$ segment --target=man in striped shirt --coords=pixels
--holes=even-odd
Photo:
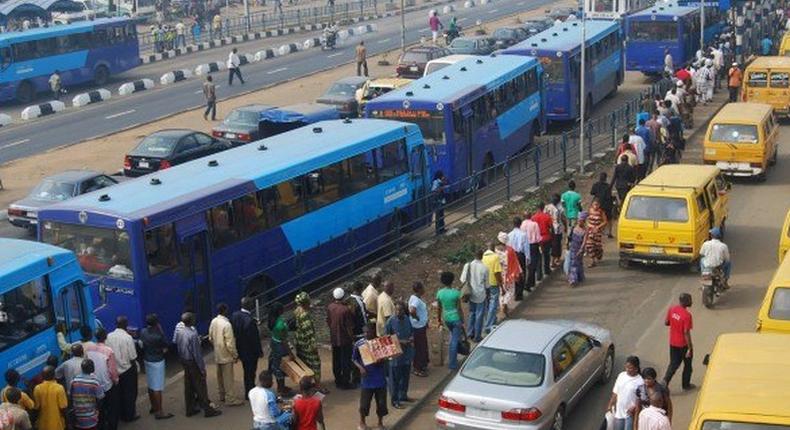
[[[70,389],[70,397],[73,411],[74,423],[74,428],[82,430],[94,430],[98,428],[99,414],[99,402],[104,396],[104,391],[98,381],[93,375],[95,368],[93,361],[89,358],[82,361],[81,367],[82,373],[76,376],[72,381]]]

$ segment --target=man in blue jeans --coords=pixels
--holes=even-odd
[[[439,315],[438,320],[440,327],[443,323],[451,333],[451,338],[449,344],[449,348],[448,369],[453,370],[458,368],[457,352],[463,329],[463,314],[461,308],[461,294],[459,290],[452,287],[454,276],[452,272],[442,272],[440,276],[440,280],[442,287],[437,293],[438,311]]]
[[[496,323],[499,306],[499,294],[502,283],[502,269],[498,254],[495,251],[495,245],[493,242],[489,244],[489,249],[485,251],[482,260],[488,270],[487,289],[487,313],[484,328],[484,332],[489,332]]]
[[[480,249],[476,251],[474,260],[465,265],[461,275],[461,282],[469,285],[471,293],[468,298],[469,304],[469,319],[467,323],[466,331],[475,342],[479,342],[482,338],[485,308],[486,308],[486,300],[489,278],[489,270],[483,261],[484,250]]]

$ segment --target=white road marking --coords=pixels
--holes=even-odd
[[[339,53],[336,53],[328,55],[327,54],[327,58],[331,58],[345,54],[342,52],[337,52]]]
[[[105,119],[112,119],[126,115],[136,112],[136,110],[134,109],[130,109],[132,110],[129,110],[110,115],[105,117]]]
[[[426,33],[430,31],[430,29],[424,28],[419,30],[419,33]]]
[[[463,18],[459,18],[458,17],[457,22],[461,22],[466,20],[469,18],[465,17],[461,17]]]
[[[520,2],[518,2],[517,5],[519,6],[523,6],[527,3],[524,1]]]
[[[496,9],[493,9],[487,13],[492,14],[499,12],[498,11],[500,10]]]
[[[268,72],[266,73],[269,75],[275,74],[286,70],[289,68],[285,67],[280,67],[282,68],[275,69]]]
[[[5,145],[1,146],[0,145],[0,149],[10,148],[11,147],[17,146],[30,141],[30,139],[23,139],[21,140],[15,141]]]
[[[377,41],[377,43],[385,43],[390,41],[390,38],[387,38]]]

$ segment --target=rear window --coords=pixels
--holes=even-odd
[[[73,197],[75,192],[75,184],[45,179],[33,190],[29,196],[33,199],[43,201],[62,201]]]
[[[786,430],[790,429],[790,426],[775,424],[767,424],[749,423],[725,421],[705,421],[702,426],[702,430]]]
[[[545,361],[543,356],[539,354],[525,353],[491,348],[483,346],[476,348],[461,371],[461,375],[469,379],[495,384],[526,387],[534,387],[542,384],[545,366]]]
[[[637,220],[680,222],[687,222],[689,218],[687,200],[680,198],[645,196],[634,195],[630,200],[626,214],[626,219]]]
[[[768,314],[770,318],[780,320],[790,320],[790,288],[777,288],[774,292]]]
[[[178,141],[179,137],[162,135],[150,135],[142,140],[138,146],[133,151],[133,155],[156,157],[163,157],[172,153]]]
[[[241,110],[234,110],[227,116],[223,122],[227,124],[235,124],[254,125],[258,124],[259,117],[259,113],[257,112]]]
[[[404,53],[400,61],[402,63],[426,63],[428,60],[428,54],[425,52],[417,52],[409,51]]]
[[[713,125],[709,139],[715,142],[740,143],[758,143],[758,131],[757,126],[753,125],[733,124],[717,124]]]
[[[790,74],[783,72],[773,72],[770,76],[770,86],[773,88],[787,88],[790,80]]]
[[[765,72],[750,72],[748,75],[747,85],[751,87],[762,88],[767,87],[767,82],[768,74]]]
[[[475,45],[473,40],[469,40],[457,39],[450,44],[450,48],[453,49],[469,49],[474,48]]]
[[[339,83],[334,83],[326,93],[326,95],[338,96],[342,96],[353,97],[357,88],[357,87],[351,84]]]

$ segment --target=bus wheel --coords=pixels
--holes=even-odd
[[[94,73],[94,83],[98,86],[102,86],[106,84],[109,80],[110,74],[109,69],[105,66],[98,66]]]
[[[16,94],[16,99],[21,103],[29,103],[34,99],[35,93],[33,85],[30,81],[24,81],[19,84]]]
[[[261,300],[262,304],[269,303],[276,298],[276,284],[268,275],[259,275],[251,280],[244,289],[244,297],[257,298]]]

